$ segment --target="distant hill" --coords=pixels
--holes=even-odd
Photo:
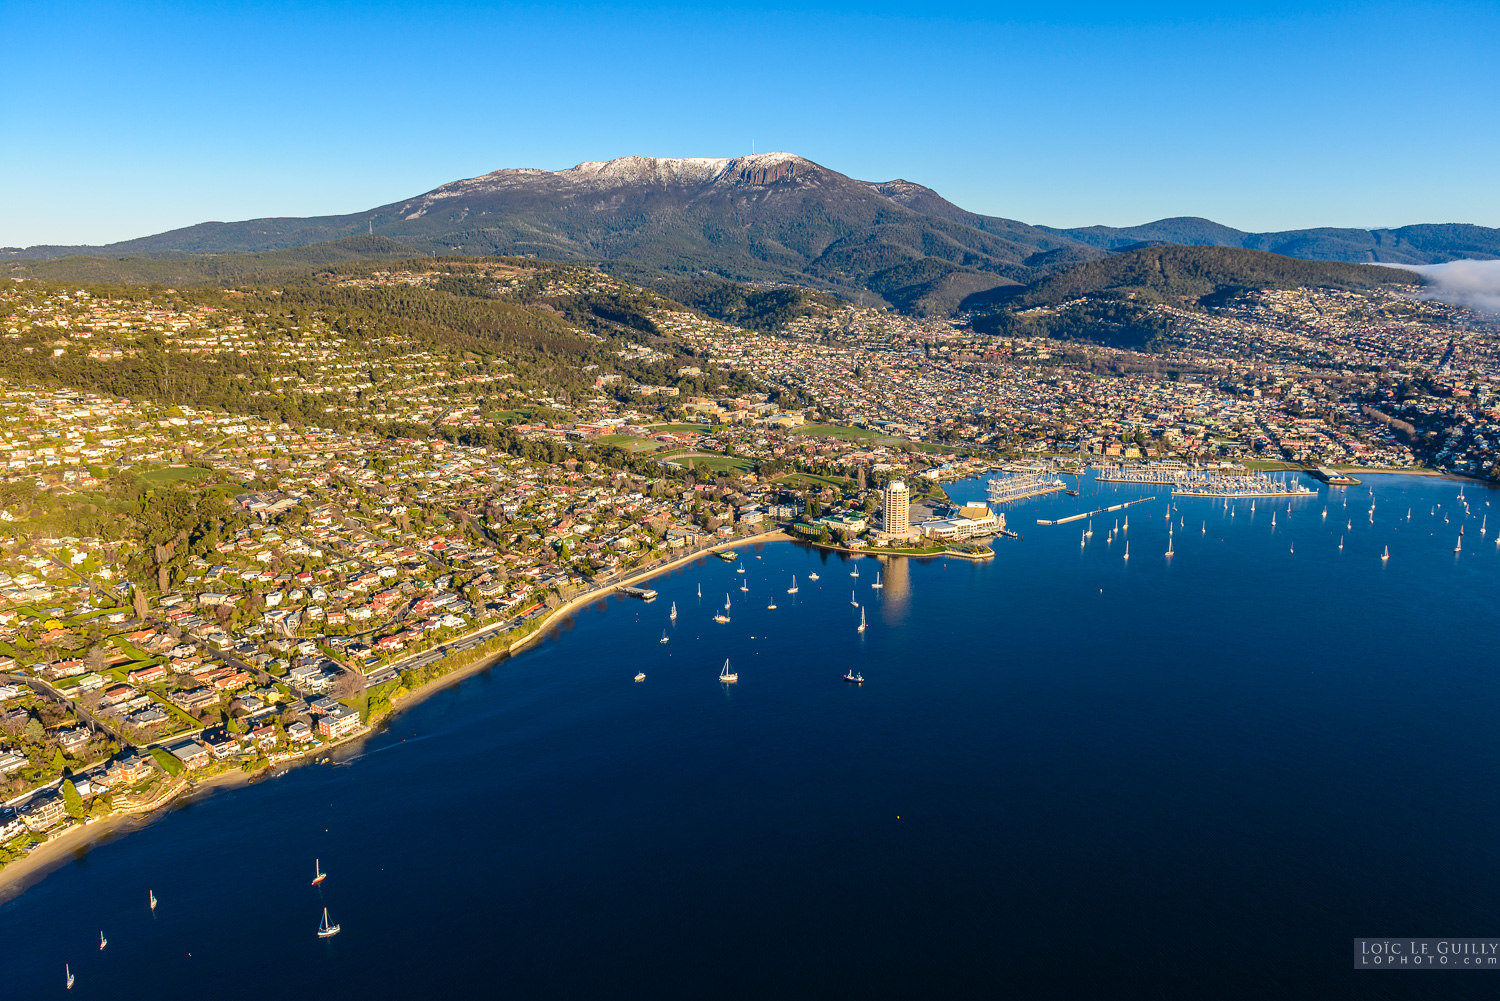
[[[0,260],[0,276],[102,283],[145,284],[197,284],[227,282],[279,282],[310,276],[313,270],[357,261],[411,258],[412,247],[381,236],[358,235],[324,243],[262,253],[227,253],[205,254],[167,253],[152,255],[90,256],[79,255],[37,260]]]
[[[1126,251],[1048,277],[1003,299],[999,308],[973,319],[972,326],[977,332],[1010,336],[1045,336],[1063,340],[1084,340],[1143,350],[1154,350],[1169,337],[1178,321],[1151,306],[1161,303],[1190,308],[1213,305],[1245,290],[1307,286],[1355,289],[1421,284],[1421,278],[1413,272],[1383,266],[1299,260],[1262,251],[1214,246],[1154,245]],[[1067,304],[1063,309],[1038,309]]]
[[[1144,243],[1162,243],[1254,249],[1311,260],[1411,264],[1441,263],[1464,258],[1485,259],[1500,257],[1500,230],[1467,224],[1429,224],[1377,230],[1324,228],[1268,233],[1247,233],[1199,217],[1165,219],[1135,227],[1115,228],[1098,226],[1076,229],[1038,228],[1109,252]]]
[[[1007,301],[1013,309],[1053,305],[1084,296],[1105,293],[1180,304],[1230,290],[1307,286],[1361,289],[1392,285],[1419,285],[1419,275],[1402,269],[1348,263],[1301,260],[1257,250],[1212,246],[1159,245],[1136,249],[1087,263],[1041,280]]]

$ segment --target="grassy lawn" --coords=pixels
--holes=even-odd
[[[165,467],[152,470],[140,474],[141,479],[149,483],[165,483],[194,482],[208,476],[210,471],[199,467],[185,466],[183,467]]]
[[[622,435],[617,434],[602,436],[592,440],[596,443],[621,446],[631,451],[649,451],[661,447],[661,443],[629,435]]]
[[[735,456],[711,455],[692,455],[677,458],[685,467],[690,461],[693,470],[705,470],[717,473],[730,470],[746,472],[754,468],[754,463],[750,458]]]
[[[186,768],[181,761],[168,751],[162,748],[152,748],[150,754],[170,776],[181,775]]]
[[[530,421],[530,412],[517,410],[506,410],[488,413],[487,417],[490,421],[498,423],[524,423]]]
[[[905,441],[906,448],[925,453],[940,454],[952,454],[961,450],[957,448],[933,443]]]
[[[878,432],[868,429],[826,424],[809,424],[792,429],[791,434],[838,438],[845,440],[872,440],[883,436]]]
[[[111,642],[124,653],[131,657],[132,661],[146,661],[152,659],[151,655],[127,640],[122,636],[111,637]]]

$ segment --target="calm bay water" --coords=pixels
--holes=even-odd
[[[329,999],[458,993],[522,997],[964,996],[1459,997],[1493,993],[1500,974],[1358,974],[1348,968],[1353,936],[1500,934],[1500,685],[1493,648],[1500,625],[1500,493],[1470,483],[1463,555],[1452,554],[1462,511],[1456,482],[1374,475],[1362,486],[1282,503],[1181,499],[1172,560],[1166,560],[1166,488],[1085,483],[1080,499],[1057,495],[1009,508],[1022,540],[998,540],[993,562],[848,560],[789,544],[742,548],[738,565],[709,559],[657,580],[658,601],[602,600],[556,630],[550,641],[425,700],[328,766],[201,798],[85,852],[0,907],[0,983],[7,998],[60,994],[65,961],[79,977],[72,996],[153,1000],[181,987],[235,1000],[296,988]],[[1160,499],[1094,521],[1094,537],[1080,549],[1081,523],[1047,528],[1033,521],[1154,494]],[[345,931],[327,942],[313,936],[324,905]],[[1128,512],[1131,560],[1106,531]],[[736,687],[715,680],[726,656],[741,674]],[[977,481],[950,490],[957,499],[983,496]],[[840,679],[851,664],[869,680],[859,688]],[[729,594],[732,623],[710,621]],[[315,856],[331,876],[309,887]]]

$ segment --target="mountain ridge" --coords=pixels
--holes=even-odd
[[[71,255],[198,255],[275,252],[362,235],[387,238],[421,254],[530,255],[545,259],[629,263],[671,274],[707,273],[738,281],[795,283],[882,302],[916,314],[949,314],[974,297],[1015,284],[1029,284],[1131,247],[1160,243],[1262,250],[1307,260],[1409,264],[1438,263],[1463,257],[1500,257],[1500,230],[1464,224],[1426,224],[1386,230],[1317,229],[1255,234],[1194,217],[1164,219],[1134,227],[1053,228],[967,211],[922,185],[901,178],[874,182],[854,179],[797,154],[776,152],[724,158],[625,157],[580,163],[566,169],[508,168],[450,182],[426,192],[361,212],[316,217],[271,217],[233,222],[209,222],[103,246],[2,248],[0,259],[41,260]]]

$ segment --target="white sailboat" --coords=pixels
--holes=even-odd
[[[660,640],[660,644],[665,644],[669,642],[669,639],[667,635],[665,629]]]
[[[1341,536],[1340,541],[1338,548],[1341,551],[1344,547],[1344,538],[1345,537]]]
[[[634,678],[634,682],[638,683],[645,681],[646,676],[644,672],[639,672]]]
[[[726,593],[726,599],[724,608],[727,612],[731,607],[730,595]]]
[[[883,583],[881,580],[880,572],[878,570],[876,581],[871,584],[872,589],[883,589]]]
[[[815,572],[809,574],[809,579],[815,581],[820,579],[819,575]]]
[[[719,675],[719,680],[723,683],[736,683],[738,679],[738,673],[730,670],[730,661],[726,659]]]
[[[851,569],[850,576],[856,578],[860,576],[858,571],[857,566]]]
[[[100,938],[100,945],[99,947],[102,952],[107,945],[107,940],[104,934],[101,929]]]
[[[1087,528],[1085,534],[1088,537],[1092,537],[1093,533],[1092,526],[1092,520],[1090,519],[1087,524]]]
[[[71,990],[75,981],[75,977],[71,973],[69,965],[65,963],[65,981],[66,989]]]
[[[677,611],[675,601],[672,604],[670,613],[669,614],[669,619],[674,621],[677,616]]]
[[[697,587],[697,595],[700,600],[702,596],[701,585],[701,581]]]
[[[1165,555],[1168,559],[1174,555],[1173,542],[1173,535],[1169,529],[1169,543]]]
[[[1388,546],[1386,546],[1381,557],[1382,562],[1389,560],[1389,555]]]
[[[1127,540],[1125,547],[1123,558],[1126,562],[1129,558],[1129,545]]]
[[[151,911],[155,910],[157,906],[157,898],[155,898],[153,891],[148,890],[149,904]]]
[[[787,593],[792,594],[798,593],[799,589],[796,583],[795,575],[793,574],[791,586],[787,589]]]
[[[739,589],[743,592],[748,592],[748,582],[744,582]]]
[[[1460,554],[1461,550],[1462,534],[1459,535],[1456,545],[1453,551]]]
[[[859,602],[858,602],[854,591],[851,591],[851,605],[855,607],[859,607]]]
[[[341,929],[341,925],[329,924],[327,908],[325,907],[323,911],[323,920],[317,932],[318,938],[330,938],[339,933]]]
[[[856,632],[863,633],[866,629],[865,609],[861,607],[861,620],[859,625]]]
[[[774,597],[769,605],[768,603],[767,610],[776,610],[778,606],[774,603]]]

